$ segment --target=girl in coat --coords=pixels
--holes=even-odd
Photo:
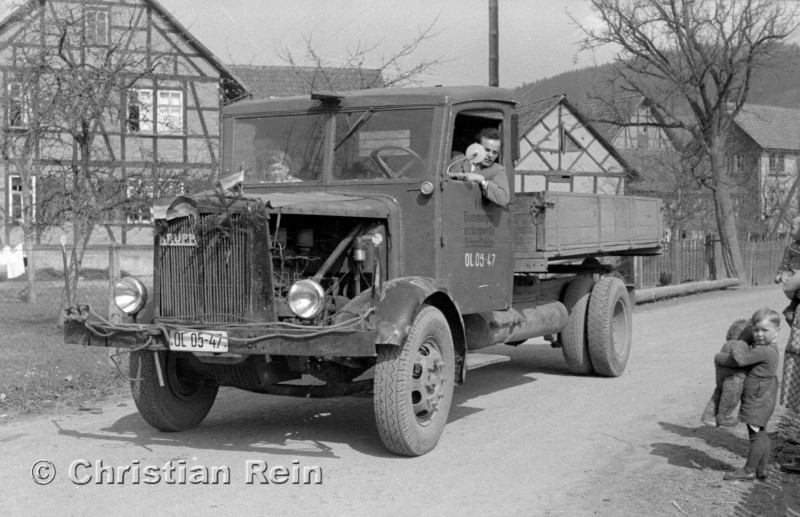
[[[768,308],[761,308],[754,313],[751,319],[753,326],[754,347],[748,351],[735,349],[729,353],[718,353],[715,357],[715,364],[730,367],[750,367],[744,382],[739,416],[739,420],[747,425],[750,447],[746,463],[743,468],[730,472],[724,476],[724,480],[741,480],[766,479],[771,446],[766,430],[767,423],[775,408],[778,388],[777,371],[779,360],[779,353],[776,343],[781,317],[777,312]]]

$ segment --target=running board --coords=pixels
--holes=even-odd
[[[480,353],[470,354],[468,352],[467,359],[467,370],[471,370],[492,364],[509,361],[510,357],[505,355],[491,354],[484,354]]]

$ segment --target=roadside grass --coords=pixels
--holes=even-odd
[[[0,348],[0,416],[0,423],[9,421],[21,415],[46,413],[61,408],[92,410],[92,403],[122,392],[127,383],[111,362],[108,349],[64,344],[62,328],[58,327],[59,313],[64,291],[62,282],[37,282],[37,305],[25,303],[24,283],[6,281],[0,283],[0,333],[4,338]],[[89,303],[101,313],[106,312],[108,283],[101,280],[82,281],[77,298],[80,303]],[[117,358],[125,362],[126,357]]]

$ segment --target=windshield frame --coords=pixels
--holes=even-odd
[[[236,124],[256,118],[287,117],[317,115],[325,118],[322,149],[322,171],[319,179],[290,182],[270,182],[244,181],[243,185],[250,187],[280,187],[303,188],[309,186],[317,187],[330,185],[334,186],[417,184],[426,181],[435,181],[436,177],[434,173],[440,165],[438,151],[444,125],[442,119],[440,107],[425,104],[413,105],[369,107],[350,107],[339,109],[317,109],[268,113],[263,112],[226,117],[223,125],[222,176],[240,172],[236,169]],[[346,139],[342,139],[342,134],[336,135],[336,125],[337,117],[349,113],[358,113],[366,115],[361,126],[382,113],[424,109],[430,111],[430,122],[425,167],[418,177],[351,179],[334,178],[333,174],[335,155],[334,146],[343,144]],[[350,138],[357,137],[360,127],[347,136]]]

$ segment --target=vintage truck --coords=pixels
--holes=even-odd
[[[657,199],[554,192],[514,194],[514,162],[518,148],[516,105],[509,90],[485,87],[436,87],[317,93],[303,97],[238,102],[224,109],[221,182],[216,189],[195,196],[156,200],[155,206],[154,273],[151,287],[130,276],[117,281],[113,297],[123,316],[120,322],[102,317],[85,304],[68,308],[64,319],[66,343],[130,349],[131,390],[138,410],[150,425],[165,432],[195,428],[208,414],[221,385],[262,393],[319,397],[372,392],[378,432],[386,447],[399,455],[419,456],[433,449],[442,434],[452,402],[454,386],[465,381],[469,369],[508,357],[473,352],[495,344],[516,345],[541,335],[562,348],[568,370],[577,374],[622,375],[633,339],[631,288],[596,257],[659,254],[663,229],[660,203]],[[474,153],[453,159],[454,152],[464,152],[480,129],[498,128],[502,139],[501,163],[509,180],[512,203],[503,207],[483,199],[479,185],[455,179],[448,172],[458,160],[475,160]]]

